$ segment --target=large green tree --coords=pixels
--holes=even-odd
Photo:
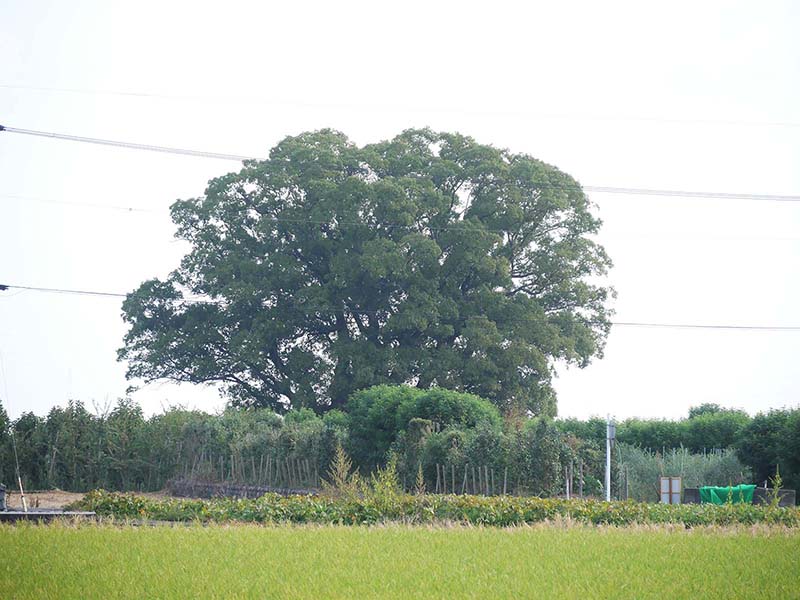
[[[609,327],[607,301],[611,290],[597,282],[611,264],[604,250],[589,237],[601,226],[576,180],[535,158],[479,144],[469,137],[426,130],[409,130],[391,140],[359,148],[340,133],[326,129],[284,139],[264,161],[247,161],[241,170],[211,181],[203,197],[178,201],[171,208],[178,236],[192,244],[180,267],[165,280],[146,281],[124,301],[123,315],[130,327],[118,356],[128,362],[129,378],[220,384],[234,404],[266,406],[279,410],[303,405],[319,409],[342,405],[352,391],[383,383],[408,383],[423,388],[439,386],[488,397],[501,408],[555,414],[555,395],[550,384],[555,360],[584,366],[601,351]]]

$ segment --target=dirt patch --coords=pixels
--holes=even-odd
[[[49,491],[39,491],[31,493],[26,492],[25,497],[29,508],[48,508],[55,509],[63,507],[82,498],[84,494],[82,493],[65,492],[60,490],[53,490]],[[8,490],[6,498],[9,509],[18,510],[22,509],[21,497],[18,491]]]
[[[68,492],[60,490],[50,490],[46,491],[25,492],[25,497],[29,508],[37,508],[60,509],[78,500],[82,499],[85,494],[80,492]],[[8,508],[12,510],[22,510],[22,505],[19,492],[14,490],[7,490],[6,496]],[[169,497],[169,494],[163,491],[151,492],[136,494],[143,496],[156,499],[161,499]]]

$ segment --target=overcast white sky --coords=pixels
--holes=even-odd
[[[793,2],[630,2],[450,2],[278,2],[53,2],[0,0],[0,124],[14,127],[261,157],[285,135],[332,126],[361,144],[383,140],[413,126],[452,130],[553,163],[587,185],[800,195],[800,4]],[[128,293],[144,279],[168,274],[186,249],[175,242],[167,208],[175,199],[201,195],[208,179],[239,168],[235,162],[167,155],[0,133],[0,283]],[[616,264],[608,280],[617,290],[616,321],[800,326],[800,203],[594,194],[604,226],[600,239]],[[557,383],[561,416],[680,417],[693,405],[708,401],[753,412],[800,403],[800,331],[772,332],[617,328],[610,333],[605,357],[584,370],[561,370]],[[115,354],[125,330],[117,299],[12,291],[0,293],[0,356],[6,374],[0,390],[14,417],[29,409],[40,415],[71,398],[102,404],[123,395],[128,384]],[[213,411],[225,404],[213,388],[149,385],[133,395],[150,414],[171,403]],[[128,212],[93,206],[64,205],[40,200],[144,208],[155,212]]]

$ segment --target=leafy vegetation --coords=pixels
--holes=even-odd
[[[569,500],[532,497],[414,494],[401,493],[394,484],[391,475],[384,471],[357,495],[333,496],[284,496],[269,494],[257,499],[222,499],[202,500],[180,499],[159,499],[99,490],[88,493],[77,507],[86,510],[93,510],[100,515],[125,519],[147,519],[173,521],[340,524],[358,525],[388,522],[421,523],[450,522],[503,527],[557,520],[567,520],[579,523],[616,525],[657,524],[671,523],[688,526],[768,523],[800,528],[800,510],[794,507],[777,508],[766,505],[733,504],[720,506],[707,504],[666,505],[634,502],[606,502],[595,500]]]
[[[606,303],[611,290],[596,283],[611,264],[603,249],[590,238],[601,226],[579,184],[564,172],[531,157],[479,144],[469,137],[426,130],[408,130],[391,140],[359,148],[339,132],[324,130],[286,138],[271,150],[269,160],[246,162],[243,170],[211,180],[203,197],[175,202],[171,212],[180,237],[192,246],[179,268],[165,280],[149,280],[130,294],[122,306],[129,329],[119,356],[129,364],[128,377],[150,381],[160,379],[221,384],[235,405],[268,408],[278,412],[301,407],[342,407],[353,392],[379,384],[409,384],[422,388],[436,386],[480,395],[502,408],[554,416],[556,398],[551,385],[552,364],[557,359],[583,367],[602,350],[609,327]]]
[[[366,479],[393,454],[401,488],[412,492],[421,482],[428,492],[556,495],[564,493],[565,476],[570,476],[573,494],[602,496],[605,424],[598,419],[584,421],[500,416],[496,408],[485,400],[459,392],[380,386],[356,393],[342,411],[332,410],[320,415],[307,408],[278,415],[266,409],[229,410],[217,415],[174,408],[146,419],[137,405],[124,400],[93,415],[78,401],[53,410],[44,418],[26,412],[12,424],[0,409],[0,481],[10,484],[15,478],[9,428],[15,431],[23,480],[28,488],[155,490],[163,488],[167,479],[183,477],[307,489],[328,474],[337,446],[341,446],[352,461],[352,469]],[[800,488],[800,410],[781,410],[750,417],[732,438],[726,423],[741,421],[741,414],[706,407],[688,419],[674,422],[631,420],[619,424],[612,481],[612,497],[653,500],[659,475],[683,475],[685,485],[723,485],[772,479],[779,464],[785,487]],[[713,450],[680,445],[701,430],[710,431],[708,449],[724,442],[733,447]]]
[[[323,418],[308,410],[295,412],[285,418],[266,410],[243,411],[231,409],[217,415],[174,408],[146,419],[138,406],[128,401],[120,401],[113,409],[92,415],[80,402],[70,402],[66,408],[54,408],[44,419],[27,412],[13,423],[23,480],[29,489],[57,488],[74,491],[84,491],[99,487],[120,490],[161,490],[169,479],[186,476],[215,481],[255,482],[258,477],[265,481],[268,464],[274,481],[278,467],[285,469],[286,461],[303,461],[311,472],[324,475],[336,446],[345,440],[346,434],[336,413],[330,413]],[[0,481],[14,482],[14,458],[8,428],[0,431]],[[5,416],[0,408],[0,420]]]
[[[714,404],[705,404],[691,410],[688,419],[674,421],[629,419],[617,424],[617,442],[659,454],[663,459],[674,449],[685,449],[694,455],[711,453],[732,449],[742,464],[748,469],[753,480],[761,485],[773,478],[779,465],[786,487],[800,490],[800,408],[788,409],[775,409],[751,417],[742,411],[721,408]],[[592,440],[598,444],[605,443],[605,421],[599,417],[584,421],[573,419],[556,420],[555,425],[563,432],[584,440]],[[724,453],[730,460],[732,455]]]
[[[735,447],[751,420],[744,411],[724,409],[712,404],[705,404],[690,410],[689,419],[673,421],[654,419],[647,420],[637,419],[629,419],[617,424],[617,441],[655,451],[684,447],[695,454],[707,450]],[[557,425],[562,431],[572,433],[581,439],[592,439],[605,443],[605,419],[593,418],[586,421],[567,419],[557,421]]]
[[[502,423],[499,411],[489,402],[473,395],[439,389],[421,390],[405,386],[389,386],[383,385],[360,391],[352,395],[346,406],[346,412],[348,416],[349,449],[357,464],[364,466],[382,464],[386,459],[387,453],[402,435],[410,434],[418,439],[438,430],[451,429],[474,429],[480,424],[500,431]]]
[[[698,487],[706,485],[714,485],[725,486],[751,482],[750,472],[738,459],[733,449],[712,451],[702,454],[692,454],[685,448],[673,449],[663,453],[646,450],[625,444],[619,444],[615,464],[621,497],[653,502],[659,502],[659,478],[665,475],[681,477],[683,487]]]
[[[336,598],[591,598],[708,597],[710,590],[721,590],[734,599],[795,597],[800,535],[775,531],[764,533],[611,528],[600,531],[577,527],[544,527],[507,529],[447,527],[257,527],[249,526],[167,527],[56,526],[0,526],[0,543],[4,550],[0,595],[4,598]]]

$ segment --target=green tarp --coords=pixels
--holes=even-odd
[[[754,491],[756,486],[754,485],[741,484],[741,485],[729,487],[704,486],[699,488],[700,499],[701,503],[724,504],[729,502],[736,503],[752,503]]]

